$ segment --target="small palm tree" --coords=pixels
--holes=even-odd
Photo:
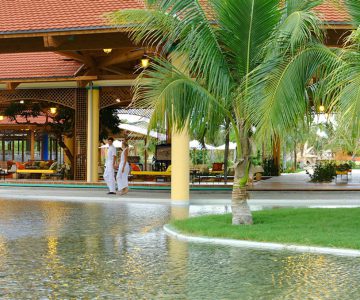
[[[234,167],[235,175],[232,197],[233,224],[253,224],[252,216],[247,203],[248,196],[247,187],[251,157],[251,138],[254,132],[254,125],[259,128],[255,132],[276,134],[282,126],[277,126],[276,122],[285,109],[282,105],[288,105],[292,85],[296,86],[298,95],[287,114],[287,124],[296,125],[299,119],[298,113],[304,114],[303,99],[298,101],[300,95],[304,97],[306,83],[310,74],[317,70],[308,70],[305,66],[309,59],[317,59],[315,54],[301,57],[304,70],[298,67],[290,73],[286,73],[286,66],[289,66],[296,55],[311,45],[318,54],[325,50],[316,43],[321,39],[320,21],[310,9],[323,1],[303,0],[211,0],[207,1],[193,0],[146,0],[144,10],[123,10],[110,15],[112,23],[121,26],[133,26],[130,36],[137,43],[156,49],[161,54],[154,59],[154,64],[142,73],[136,84],[134,100],[139,106],[155,109],[150,125],[155,128],[164,123],[166,114],[173,126],[179,130],[187,126],[191,129],[206,126],[207,132],[214,132],[223,124],[229,121],[234,131],[237,145],[237,160]],[[268,80],[265,75],[270,71],[273,77]],[[180,57],[183,63],[174,64]],[[284,75],[277,82],[275,76]],[[265,128],[270,123],[270,132]],[[294,78],[294,72],[301,70]],[[266,105],[271,110],[266,113]],[[285,94],[286,100],[280,99]],[[275,68],[279,73],[272,72]],[[270,140],[269,134],[265,139]]]

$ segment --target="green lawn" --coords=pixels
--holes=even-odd
[[[255,241],[285,243],[289,244],[308,245],[345,248],[360,249],[360,208],[317,209],[305,208],[293,209],[280,209],[266,210],[253,212],[254,221],[254,225],[246,226],[235,226],[231,225],[231,214],[221,215],[209,215],[180,220],[172,221],[171,225],[181,232],[191,235],[226,238]]]

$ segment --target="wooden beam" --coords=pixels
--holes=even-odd
[[[129,72],[126,70],[119,68],[111,67],[113,68],[106,67],[102,67],[101,69],[111,72],[118,75],[127,75]]]
[[[125,53],[120,50],[115,52],[115,53],[110,56],[103,58],[105,59],[100,60],[98,66],[99,68],[103,68],[108,66],[136,60],[142,57],[145,53],[145,49],[142,49],[131,52],[127,52]]]
[[[77,53],[72,51],[55,51],[53,52],[63,56],[74,59],[75,60],[80,62],[85,63],[85,59],[83,55]]]
[[[6,82],[6,89],[9,90],[13,91],[14,90],[19,86],[20,82]]]
[[[88,34],[104,34],[120,32],[128,32],[129,30],[130,29],[112,28],[108,27],[110,28],[97,29],[77,30],[65,30],[57,32],[56,31],[56,36],[81,35]],[[54,32],[48,33],[44,31],[38,31],[40,32],[15,33],[0,35],[0,39],[15,38],[25,38],[38,37],[42,37],[46,35],[50,35],[54,36]]]
[[[84,58],[84,63],[90,68],[91,72],[91,73],[89,74],[94,75],[98,74],[98,67],[94,58],[87,53],[82,53],[82,55]]]
[[[22,83],[28,83],[49,82],[58,82],[79,81],[86,81],[107,80],[132,80],[136,79],[138,75],[136,74],[120,74],[116,75],[96,75],[82,76],[72,77],[50,78],[33,78],[8,80],[4,81],[0,80],[0,83],[10,84],[14,83],[18,85]]]
[[[100,75],[98,76],[98,80],[134,80],[139,76],[136,74],[126,74],[122,75],[118,74],[120,75]]]
[[[44,42],[44,46],[47,48],[55,48],[60,46],[64,41],[64,39],[60,40],[59,37],[51,36],[44,36],[43,38]]]
[[[112,33],[94,34],[70,35],[61,37],[53,36],[54,41],[49,43],[52,45],[51,50],[56,51],[73,51],[96,50],[102,50],[105,48],[117,49],[126,48],[133,48],[135,46],[125,33],[117,32]],[[0,35],[0,53],[12,53],[35,52],[40,52],[49,51],[49,47],[46,47],[44,43],[44,35],[35,37],[1,38],[4,35]]]
[[[77,82],[77,86],[80,88],[84,88],[92,81],[86,80],[80,80],[78,81]]]

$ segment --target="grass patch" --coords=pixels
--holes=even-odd
[[[171,225],[181,232],[190,235],[203,236],[265,242],[274,242],[290,244],[320,246],[356,249],[360,249],[360,208],[315,209],[307,208],[294,208],[292,209],[278,209],[258,211],[253,212],[254,225],[246,226],[233,226],[231,223],[231,214],[219,215],[208,215],[181,220],[175,220],[171,222]]]

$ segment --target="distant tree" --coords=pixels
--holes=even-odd
[[[65,153],[73,166],[74,158],[70,150],[63,141],[63,137],[65,136],[70,138],[74,136],[75,112],[73,109],[65,107],[58,107],[56,114],[51,114],[49,110],[52,104],[45,102],[38,102],[34,103],[29,101],[22,104],[18,102],[11,103],[5,110],[4,113],[9,119],[19,124],[29,124],[42,126],[43,130],[54,135],[60,147],[64,149]],[[99,140],[101,141],[111,135],[119,133],[120,120],[118,116],[117,109],[113,108],[105,108],[100,111],[100,127]],[[45,121],[40,123],[37,118],[40,117],[45,117]]]
[[[112,107],[107,107],[109,108],[103,108],[100,112],[100,124],[99,141],[102,141],[106,139],[111,135],[119,134],[120,130],[119,125],[121,124],[121,120],[118,116],[118,111],[117,109]]]
[[[53,134],[58,142],[59,146],[64,149],[66,155],[73,165],[74,157],[70,150],[63,141],[63,136],[70,137],[74,137],[74,129],[75,115],[73,109],[65,107],[60,107],[55,114],[51,114],[49,110],[50,104],[45,102],[34,103],[29,101],[22,104],[17,102],[16,103],[12,103],[5,109],[4,114],[11,120],[19,124],[29,124],[42,126],[44,131]],[[37,122],[37,117],[45,117],[45,121],[41,123]]]

